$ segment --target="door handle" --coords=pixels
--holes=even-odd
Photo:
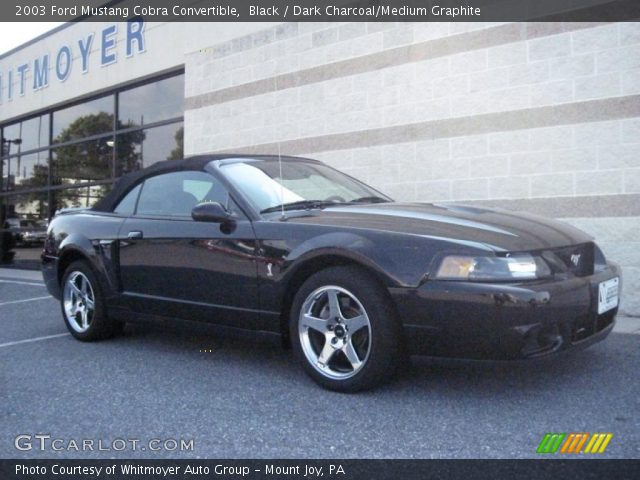
[[[127,236],[128,239],[133,240],[138,240],[143,239],[143,232],[141,231],[130,231]]]

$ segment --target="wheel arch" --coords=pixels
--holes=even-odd
[[[68,267],[73,263],[77,261],[84,261],[91,265],[91,262],[89,256],[79,248],[69,246],[61,254],[59,258],[58,263],[57,274],[58,284],[61,285],[64,274]]]
[[[318,272],[329,268],[341,266],[348,266],[357,268],[363,271],[378,283],[387,291],[387,287],[390,283],[390,279],[385,276],[381,271],[361,260],[339,253],[333,252],[315,255],[300,262],[296,265],[295,269],[290,272],[286,281],[284,293],[282,300],[282,306],[280,314],[280,330],[283,340],[283,344],[286,348],[290,347],[289,326],[292,305],[296,294],[305,281],[313,275]],[[397,309],[390,295],[388,296],[394,309]]]
[[[96,260],[96,251],[91,240],[85,236],[77,233],[72,233],[65,237],[59,244],[58,249],[57,275],[59,284],[61,283],[64,273],[70,264],[75,261],[80,260],[86,261],[96,273],[99,270],[95,264]]]

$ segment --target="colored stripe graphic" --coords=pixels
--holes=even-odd
[[[595,433],[590,440],[584,452],[593,454],[600,453],[604,453],[610,441],[613,436],[611,433]]]
[[[572,446],[576,437],[576,433],[570,433],[567,437],[560,451],[560,453],[568,453]]]
[[[537,450],[537,453],[545,454],[556,453],[562,441],[566,435],[565,433],[557,434],[559,433],[547,433],[543,438]]]
[[[567,438],[562,447],[559,453],[567,453],[571,454],[576,453],[580,453],[583,445],[589,436],[589,433],[570,433]]]
[[[580,453],[583,447],[589,436],[589,434],[587,433],[583,433],[582,435],[582,439],[581,439],[576,447],[575,451],[572,453]]]
[[[578,433],[575,432],[571,433],[546,433],[536,450],[538,454],[552,454],[556,453],[567,454],[577,454],[581,453],[590,454],[600,454],[604,453],[613,436],[613,433],[597,433],[591,434],[582,432]]]
[[[538,447],[536,452],[539,454],[546,453],[546,445],[552,434],[548,433],[543,437],[543,438]]]

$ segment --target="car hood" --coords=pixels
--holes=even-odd
[[[349,205],[330,207],[320,210],[311,210],[298,215],[291,213],[287,221],[295,223],[375,230],[424,236],[435,238],[477,243],[497,251],[522,251],[555,248],[587,242],[593,240],[587,234],[567,224],[526,213],[461,205],[430,204],[422,203],[392,203]]]

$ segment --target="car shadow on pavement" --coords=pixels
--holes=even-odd
[[[507,393],[511,390],[520,392],[545,390],[559,384],[578,387],[591,378],[603,375],[616,379],[616,375],[611,369],[612,362],[620,364],[615,357],[621,355],[614,343],[630,343],[637,339],[630,335],[612,334],[608,339],[587,349],[562,353],[553,357],[519,361],[482,361],[421,357],[414,357],[400,367],[397,380],[381,387],[376,392],[398,393],[408,389],[429,392],[476,392],[484,395]],[[295,382],[308,381],[289,350],[283,349],[279,339],[249,338],[207,333],[197,330],[178,330],[174,328],[149,325],[129,325],[120,341],[129,344],[144,342],[146,346],[161,350],[164,354],[173,353],[182,356],[188,353],[196,361],[210,362],[228,368],[241,369],[246,368],[248,372],[260,372],[262,377]]]

